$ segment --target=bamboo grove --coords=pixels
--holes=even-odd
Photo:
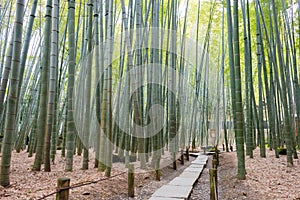
[[[59,0],[7,0],[0,3],[0,80],[0,112],[1,122],[0,127],[1,145],[0,184],[7,187],[10,183],[9,175],[13,152],[19,152],[26,149],[30,158],[34,156],[33,171],[51,171],[51,165],[55,163],[56,154],[65,157],[65,171],[73,171],[73,154],[82,155],[82,170],[94,167],[110,176],[115,156],[124,159],[125,167],[131,162],[137,161],[141,169],[155,169],[156,179],[160,179],[160,169],[170,163],[176,171],[176,161],[185,151],[224,144],[228,152],[230,146],[236,145],[238,160],[238,179],[246,179],[245,155],[253,157],[252,150],[259,146],[261,158],[266,156],[266,146],[279,158],[278,148],[287,148],[287,166],[292,166],[300,143],[299,131],[300,93],[298,74],[300,53],[300,1],[290,0],[234,0],[212,1],[166,0]],[[90,160],[91,154],[95,155],[95,160]]]

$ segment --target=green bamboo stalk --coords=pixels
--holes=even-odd
[[[5,53],[7,49],[7,42],[4,42],[1,54],[2,54],[1,57],[0,73],[0,80],[2,80],[2,74],[4,63],[5,57]],[[7,21],[8,23],[6,27],[5,40],[6,41],[8,40],[9,30],[9,26],[10,28],[9,24],[11,16],[12,6],[11,7],[11,2],[7,1],[7,5],[10,5],[9,15]],[[2,106],[1,103],[0,106]]]
[[[34,0],[32,6],[29,21],[27,27],[24,44],[22,51],[21,58],[20,68],[19,81],[20,79],[19,84],[18,94],[20,97],[21,86],[23,81],[23,77],[25,68],[25,65],[27,58],[28,51],[32,33],[33,25],[35,17],[36,7],[37,9],[37,4],[38,0]]]
[[[298,135],[297,139],[298,138],[297,142],[298,146],[298,150],[300,147],[300,106],[299,104],[297,111],[297,120],[298,128],[297,133],[298,131]],[[295,100],[300,101],[300,88],[299,84],[295,81],[295,85],[299,85],[296,87],[297,93],[297,99]],[[300,0],[298,0],[298,30],[300,30],[300,8],[299,10],[300,6]],[[297,74],[297,70],[298,69],[294,68],[294,73],[295,73],[294,77],[298,82]],[[300,39],[298,39],[299,44],[298,45],[300,49]],[[298,38],[300,38],[300,31],[298,34]],[[299,56],[300,58],[300,50],[298,50]]]
[[[36,107],[33,117],[34,119],[33,126],[30,133],[30,145],[28,157],[32,157],[33,153],[35,152],[36,146],[37,136],[36,132],[37,128],[38,110],[38,107],[40,99],[40,93],[41,89],[39,81],[35,81],[37,82],[37,86],[35,87],[39,88],[35,90],[37,96]],[[39,73],[40,70],[37,68],[38,70],[35,70]]]
[[[85,110],[84,125],[85,123],[84,130],[84,140],[83,144],[84,144],[83,162],[82,169],[88,169],[89,154],[89,150],[90,120],[90,111],[91,91],[92,66],[93,56],[92,52],[93,44],[93,36],[92,32],[93,24],[93,0],[90,0],[88,6],[88,26],[87,37],[88,41],[87,52],[87,64],[86,69],[85,90]]]
[[[275,88],[274,90],[273,74],[272,53],[270,48],[267,48],[268,52],[268,60],[270,60],[269,67],[270,71],[269,80],[270,85],[270,89],[269,90],[266,63],[265,56],[264,56],[263,57],[263,61],[264,79],[265,83],[268,111],[269,119],[269,123],[270,133],[272,136],[273,141],[271,141],[272,145],[275,150],[275,155],[277,159],[279,157],[278,150],[278,144],[275,124],[276,126],[276,120],[274,104],[274,98],[275,100],[274,94]],[[269,36],[266,26],[266,21],[265,23],[264,15],[261,8],[260,2],[258,1],[257,3],[259,7],[260,12],[262,21],[263,29],[265,32],[266,40],[269,47],[271,47]],[[264,46],[262,46],[262,49],[264,49]],[[263,56],[264,54],[264,50],[263,52],[262,50]]]
[[[99,81],[99,83],[97,83],[96,96],[96,114],[99,125],[101,122],[101,91],[102,79],[102,74],[100,71],[100,60],[99,62],[100,56],[100,51],[99,36],[100,38],[99,29],[99,9],[98,0],[94,0],[94,31],[95,51],[95,57],[94,55],[95,63],[95,72],[96,70],[95,77],[96,75],[95,80],[98,80],[101,74],[101,77]],[[99,164],[100,148],[100,132],[97,132],[95,144],[96,154],[94,164],[94,168],[98,168]]]
[[[196,54],[195,63],[197,67],[198,65],[199,59],[198,60],[199,48],[198,44],[199,42],[199,30],[200,12],[200,0],[198,0],[198,6],[197,11],[198,15],[197,16],[197,20],[196,25],[197,23],[196,32],[196,47],[195,45],[196,50]],[[192,122],[191,124],[191,128],[193,126],[194,127],[190,129],[191,131],[189,138],[191,138],[192,136],[192,149],[195,149],[196,145],[196,120],[197,112],[196,110],[196,114],[194,110],[193,111],[191,118]],[[193,107],[197,107],[196,102],[199,97],[199,85],[200,81],[199,78],[199,74],[201,74],[201,72],[198,72],[198,67],[196,69],[195,75],[195,79],[196,85],[195,92],[196,98],[195,98],[193,103]],[[191,139],[189,139],[187,148],[189,148],[191,141],[190,141]]]
[[[225,146],[226,152],[229,152],[228,140],[227,123],[227,119],[225,99],[225,75],[224,71],[225,59],[225,41],[224,26],[225,22],[224,18],[225,14],[225,1],[223,1],[222,14],[222,58],[221,65],[222,77],[222,81],[223,99],[223,121],[224,119],[223,126],[224,132]]]
[[[7,85],[11,68],[12,59],[13,51],[13,39],[14,33],[13,33],[10,40],[9,45],[7,52],[5,64],[3,73],[1,81],[0,96],[0,115],[2,115],[4,107],[4,99],[7,87]]]
[[[233,2],[233,10],[234,26],[233,30],[234,50],[234,57],[235,79],[235,95],[236,101],[234,107],[235,105],[236,121],[234,122],[236,125],[235,135],[236,137],[236,142],[238,161],[238,179],[243,180],[247,177],[245,177],[246,172],[245,167],[244,141],[243,124],[243,110],[242,103],[241,82],[240,60],[239,35],[239,31],[238,12],[238,2],[239,1],[235,0]]]
[[[61,135],[62,139],[62,146],[61,157],[65,157],[66,155],[66,139],[67,129],[68,117],[67,119],[68,108],[67,101],[66,103],[65,110],[62,111],[62,113],[65,113],[64,121],[63,126],[63,130],[61,134],[62,136]]]
[[[67,122],[66,127],[67,125],[66,142],[66,148],[67,152],[66,157],[66,162],[65,171],[72,171],[73,169],[73,161],[74,141],[76,130],[73,115],[73,90],[74,86],[75,66],[76,61],[75,48],[75,2],[74,0],[70,0],[68,3],[68,33],[69,53],[68,74],[67,100]]]
[[[259,117],[258,123],[259,127],[258,128],[258,132],[260,139],[260,156],[262,157],[266,157],[265,142],[265,136],[263,124],[263,98],[262,72],[262,64],[263,60],[262,53],[262,45],[260,20],[258,10],[258,5],[257,1],[255,6],[256,20],[256,28],[257,48],[257,57],[258,77],[258,84],[259,96],[259,113],[258,119]]]
[[[139,70],[142,66],[142,40],[141,36],[142,26],[142,9],[141,0],[136,0],[136,6],[135,4],[136,10],[136,44],[137,47],[136,52],[136,65]],[[135,112],[137,112],[134,116],[134,122],[140,126],[143,125],[143,93],[142,89],[139,89],[136,98],[138,99],[134,99]],[[138,149],[140,164],[141,168],[144,169],[146,168],[145,146],[144,143],[145,143],[144,136],[144,132],[140,133],[138,133]],[[139,79],[138,83],[142,83],[143,78],[143,74],[142,70],[137,71],[141,73],[137,74],[137,79]]]
[[[295,32],[293,20],[292,25],[292,37],[294,42],[292,47],[293,53],[293,67],[294,75],[293,79],[295,95],[295,99],[297,116],[297,120],[296,124],[298,125],[298,130],[295,131],[299,134],[297,136],[298,140],[297,141],[298,149],[300,149],[300,109],[300,103],[299,105],[300,97],[300,88],[298,78],[297,59],[296,43],[295,36],[294,32]],[[297,30],[300,30],[300,9],[300,1],[298,1],[298,23],[299,29]],[[298,39],[299,42],[298,46],[300,46],[300,39]],[[300,32],[298,35],[298,38],[300,38]],[[299,54],[299,50],[298,48],[298,52]]]
[[[294,91],[294,96],[293,95],[292,91],[291,74],[292,66],[296,59],[295,56],[295,51],[293,46],[294,42],[292,38],[291,30],[291,26],[293,26],[293,20],[292,23],[289,22],[289,17],[287,11],[286,4],[283,0],[282,2],[284,11],[283,13],[284,23],[284,32],[285,30],[284,38],[287,38],[283,41],[285,41],[285,48],[286,60],[285,69],[284,67],[286,81],[288,98],[288,104],[290,105],[294,105],[297,107],[294,102],[294,98],[292,98],[297,95],[297,91]],[[292,147],[292,151],[295,159],[298,159],[297,150],[296,152],[295,129],[296,129],[294,121],[295,121],[295,110],[294,106],[289,106],[291,119],[290,119]],[[293,19],[293,9],[291,12],[291,18]],[[296,101],[296,105],[297,103],[299,106],[299,102]]]
[[[40,171],[42,162],[42,158],[44,147],[44,143],[46,131],[47,115],[47,109],[48,93],[49,89],[48,88],[49,78],[50,56],[51,46],[51,42],[52,10],[52,0],[47,0],[46,7],[45,23],[44,34],[44,44],[43,55],[41,64],[42,68],[41,77],[41,94],[39,108],[38,125],[37,146],[33,169],[32,170],[36,171]]]
[[[246,103],[246,107],[245,126],[246,146],[246,155],[249,155],[251,159],[252,157],[253,159],[253,153],[252,149],[253,149],[251,141],[251,137],[252,131],[250,123],[251,124],[252,123],[250,113],[251,106],[250,108],[251,101],[250,94],[249,96],[250,90],[250,79],[249,77],[253,75],[251,74],[250,73],[250,62],[249,45],[247,25],[248,20],[247,22],[246,18],[246,14],[245,1],[241,0],[242,13],[243,17],[243,25],[244,31],[243,29],[244,39],[244,47],[245,45],[244,55],[245,69],[244,67],[245,73],[245,86],[246,100],[245,98]]]
[[[108,140],[107,146],[106,157],[105,155],[106,161],[106,169],[105,174],[108,178],[109,177],[111,173],[112,163],[112,135],[113,137],[112,130],[112,110],[111,106],[112,100],[112,64],[111,62],[113,50],[113,43],[112,39],[113,33],[113,6],[114,8],[113,0],[107,0],[106,3],[106,22],[107,27],[106,31],[107,43],[106,42],[107,55],[105,58],[105,68],[104,89],[102,109],[102,114],[101,119],[102,117],[104,121],[101,123],[102,129],[106,135]]]
[[[150,36],[151,40],[150,47],[150,57],[151,55],[150,63],[155,69],[151,69],[153,74],[153,78],[152,80],[156,83],[161,83],[152,85],[152,101],[153,105],[159,105],[163,106],[162,99],[162,89],[161,85],[162,81],[162,69],[156,66],[161,66],[160,52],[159,48],[160,46],[159,41],[161,41],[161,31],[159,30],[160,26],[160,1],[156,1],[154,0],[153,3],[151,16],[152,20],[151,28],[153,29]],[[159,115],[160,114],[156,113],[154,119],[153,124],[157,133],[153,138],[153,151],[154,167],[156,175],[156,180],[160,180],[160,163],[161,157],[164,153],[162,144],[163,134],[163,129],[159,130]],[[175,162],[173,162],[173,169],[176,169]],[[175,146],[177,143],[177,134],[175,140]],[[174,115],[176,116],[176,109]],[[174,160],[173,158],[170,159]],[[175,126],[176,128],[176,123]]]
[[[250,95],[249,100],[249,133],[248,137],[249,136],[248,140],[249,140],[248,144],[249,148],[254,149],[255,149],[255,147],[253,143],[253,133],[255,133],[254,123],[253,121],[254,117],[253,116],[254,111],[252,108],[254,103],[255,106],[255,101],[252,101],[252,99],[255,99],[253,83],[252,74],[252,55],[251,38],[250,15],[249,0],[247,0],[247,30],[248,34],[247,36],[248,46],[249,60],[250,58],[249,65],[247,68],[249,70],[248,74],[247,79],[249,83],[248,87]],[[254,152],[250,151],[250,158],[252,157],[251,153],[253,153]]]
[[[53,61],[55,64],[55,78],[54,101],[53,120],[51,130],[51,138],[50,153],[50,157],[52,164],[54,164],[57,147],[58,133],[58,129],[59,123],[57,123],[58,119],[59,107],[59,92],[58,87],[60,83],[57,81],[61,81],[59,79],[59,72],[60,72],[58,68],[58,55],[55,56],[57,56],[55,59],[53,55]],[[56,30],[59,34],[59,26],[58,22],[56,27],[55,24],[57,19],[58,21],[59,17],[59,8],[58,8],[59,0],[58,0],[57,4],[54,8],[53,12],[57,9],[58,11],[56,21],[55,18],[54,17],[53,24],[51,24],[55,27],[51,29],[53,30],[51,31]],[[57,36],[57,43],[59,42],[59,35],[58,33]],[[56,48],[59,53],[59,49],[58,44],[55,45],[57,46]],[[57,32],[53,32],[52,35],[54,37],[56,33]],[[64,33],[63,40],[65,40],[65,34]]]
[[[283,105],[284,109],[283,108],[284,114],[284,122],[285,128],[284,133],[287,151],[287,165],[289,166],[293,165],[292,150],[292,143],[291,134],[290,119],[288,107],[288,101],[286,88],[286,83],[284,69],[284,65],[282,49],[282,45],[281,43],[279,31],[277,17],[276,9],[274,0],[271,0],[272,8],[273,19],[274,21],[275,35],[277,48],[277,52],[279,60],[280,78],[282,86],[281,89],[281,101]]]
[[[99,102],[100,106],[101,107],[96,110],[101,111],[101,113],[99,113],[99,118],[101,121],[101,128],[102,130],[102,121],[104,120],[102,117],[103,110],[102,110],[104,102],[103,103],[104,95],[104,79],[105,75],[104,70],[104,35],[103,24],[104,26],[103,17],[103,7],[102,3],[100,3],[99,8],[99,13],[100,37],[100,41],[99,39],[100,45],[99,49],[100,59],[99,63],[100,65],[100,71],[99,73],[101,74],[100,83],[100,94],[99,96],[100,100]],[[101,130],[100,132],[99,151],[99,156],[98,171],[104,171],[106,167],[105,164],[105,160],[106,140],[104,131]]]
[[[53,4],[54,8],[52,12],[53,15],[52,20],[53,20],[52,27],[51,41],[50,68],[49,90],[48,102],[47,119],[46,132],[45,136],[44,157],[44,167],[45,171],[51,171],[50,164],[50,158],[51,136],[54,137],[51,133],[52,133],[53,123],[55,116],[55,111],[54,113],[55,105],[55,98],[56,82],[58,62],[58,33],[59,29],[58,25],[59,17],[59,0],[54,0]]]
[[[233,44],[232,37],[233,39],[232,32],[233,34],[232,22],[231,5],[230,0],[226,0],[227,21],[227,25],[228,43],[229,63],[230,67],[230,77],[231,95],[231,103],[233,112],[233,119],[234,127],[236,126],[235,119],[236,118],[235,113],[235,80],[235,76],[234,71],[235,73],[234,66],[234,59],[233,48]]]
[[[180,147],[182,150],[181,152],[182,154],[181,156],[183,157],[183,151],[186,142],[185,141],[186,130],[185,119],[184,117],[180,117],[180,112],[177,112],[176,117],[177,124],[176,125],[176,130],[180,129],[178,124],[180,123],[181,130],[179,131],[180,137],[179,135],[180,141]],[[185,11],[183,27],[182,33],[181,48],[181,54],[184,55],[185,53],[186,37],[185,37],[187,30],[187,21],[188,15],[189,1],[187,1],[185,7]],[[186,70],[184,65],[186,65],[185,61],[186,62],[190,62],[183,56],[180,58],[179,69],[179,75],[183,77]],[[182,80],[183,79],[179,79],[178,86],[178,92],[177,97],[178,99],[182,98],[184,91],[184,84]],[[186,103],[183,101],[181,101],[181,105],[179,105],[177,109],[181,109],[181,112],[184,113],[186,108]],[[176,166],[173,166],[173,169],[176,169]],[[188,53],[191,49],[187,49]],[[184,164],[183,159],[182,160],[182,164]],[[187,95],[185,95],[185,98],[187,98]],[[186,54],[189,55],[189,53]]]
[[[5,126],[5,130],[1,152],[2,156],[0,168],[0,184],[3,186],[8,186],[10,183],[10,177],[9,179],[11,159],[13,140],[13,135],[15,134],[16,120],[17,107],[18,85],[19,69],[22,40],[23,23],[24,1],[22,0],[18,0],[16,3],[16,8],[14,30],[15,28],[14,34],[14,38],[12,60],[11,67],[12,71],[11,72],[10,87],[8,96],[6,117]]]

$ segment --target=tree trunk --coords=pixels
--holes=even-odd
[[[75,48],[75,0],[69,0],[68,3],[68,33],[69,53],[68,74],[68,79],[67,96],[68,104],[67,109],[68,107],[67,116],[67,124],[66,143],[66,148],[67,152],[66,157],[66,164],[65,171],[72,171],[73,169],[73,160],[74,142],[76,131],[75,125],[73,117],[73,90],[74,86],[75,66],[76,61]]]
[[[14,32],[14,37],[12,58],[11,69],[12,69],[11,74],[10,85],[7,103],[6,119],[5,124],[5,130],[2,147],[1,151],[2,155],[0,170],[0,183],[2,186],[6,186],[10,185],[10,181],[9,176],[10,172],[11,156],[13,144],[13,139],[16,129],[17,125],[16,121],[17,105],[19,69],[21,49],[22,43],[23,19],[24,9],[24,0],[17,0],[16,5],[16,18],[14,26],[15,31]]]
[[[245,167],[244,141],[243,124],[243,109],[242,102],[241,81],[240,60],[239,36],[239,32],[238,13],[238,1],[234,0],[233,8],[234,24],[233,32],[234,44],[234,57],[235,79],[235,95],[236,101],[234,107],[235,105],[235,119],[236,119],[234,123],[236,124],[235,134],[236,140],[237,153],[238,161],[238,179],[243,180],[247,177],[245,177],[246,172]]]

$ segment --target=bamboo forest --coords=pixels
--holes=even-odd
[[[149,199],[153,200],[192,199],[198,200],[239,199],[259,200],[264,199],[300,199],[300,162],[298,158],[300,151],[300,83],[298,71],[300,67],[300,0],[0,0],[0,185],[0,199],[54,199],[58,200],[77,199]]]

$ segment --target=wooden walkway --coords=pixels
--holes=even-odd
[[[193,161],[192,161],[190,166],[185,169],[179,176],[175,178],[167,184],[158,189],[152,196],[149,200],[185,200],[189,198],[192,191],[194,185],[200,176],[203,170],[206,165],[208,158],[208,156],[200,154],[199,154],[197,158]]]

